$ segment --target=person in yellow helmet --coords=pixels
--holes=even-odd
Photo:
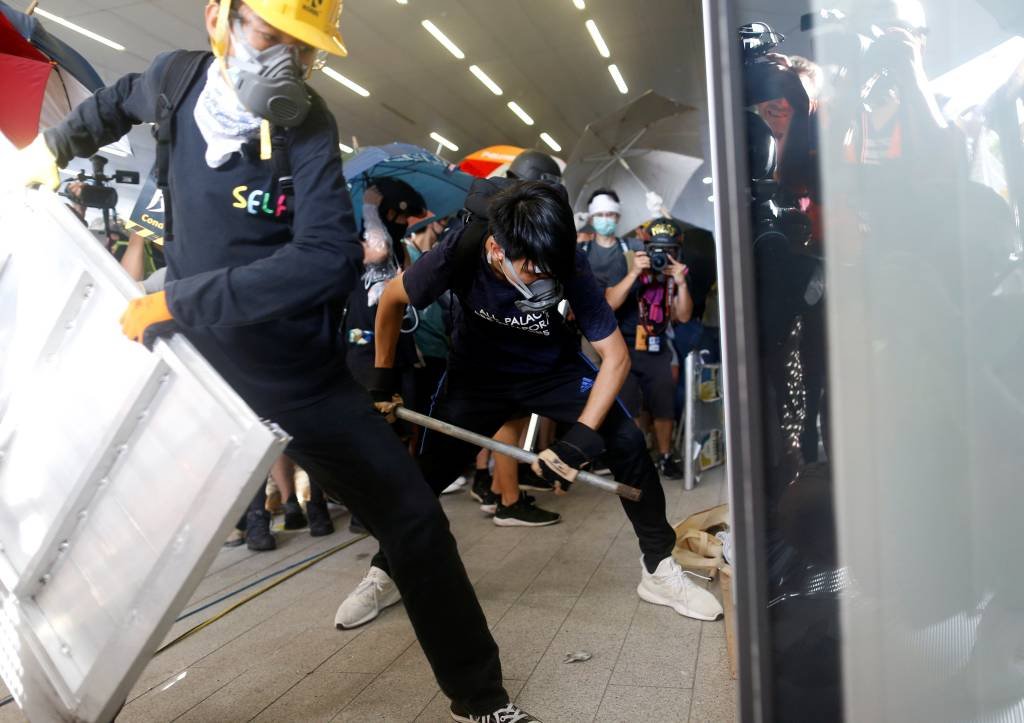
[[[335,121],[325,104],[304,82],[321,52],[345,54],[338,26],[342,0],[223,0],[206,6],[206,25],[214,52],[175,51],[158,56],[144,73],[127,75],[89,99],[20,153],[16,169],[25,182],[55,186],[56,168],[77,156],[89,156],[139,123],[158,123],[158,176],[165,193],[167,274],[164,289],[132,301],[121,319],[125,335],[150,345],[163,334],[182,332],[259,415],[276,422],[293,437],[286,453],[325,488],[342,499],[379,540],[390,567],[388,596],[401,598],[441,688],[452,699],[451,716],[458,722],[536,721],[512,704],[503,686],[498,650],[463,565],[438,500],[366,392],[346,371],[337,332],[342,303],[361,277],[363,253],[343,175]],[[384,596],[378,580],[364,582]]]

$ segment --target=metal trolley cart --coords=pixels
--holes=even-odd
[[[675,444],[684,465],[684,489],[691,490],[700,479],[702,472],[725,463],[724,412],[720,364],[705,362],[706,351],[693,350],[684,361],[683,372],[686,384],[684,407],[680,421],[677,426]]]

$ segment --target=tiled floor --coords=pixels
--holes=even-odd
[[[701,623],[638,600],[635,589],[640,573],[636,540],[616,498],[579,485],[566,497],[541,496],[541,504],[563,513],[565,522],[549,528],[496,528],[464,492],[444,499],[466,565],[501,648],[507,687],[518,703],[547,723],[581,721],[725,722],[735,720],[735,683],[728,675],[723,622]],[[448,720],[446,699],[438,690],[401,606],[392,607],[373,623],[353,631],[335,631],[332,617],[341,599],[360,580],[376,545],[363,539],[258,597],[155,657],[133,691],[118,721],[371,721],[439,723]],[[346,530],[315,541],[303,532],[279,533],[279,550],[255,555],[242,548],[222,551],[186,609],[186,613],[277,570],[352,538]],[[697,489],[684,494],[678,483],[666,483],[670,522],[725,500],[721,473],[708,475]],[[259,585],[177,623],[169,640],[260,589]],[[593,653],[590,661],[568,665],[561,662],[566,653],[580,650]],[[15,705],[0,707],[0,723],[23,720]]]

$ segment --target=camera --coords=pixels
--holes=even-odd
[[[80,170],[73,180],[81,184],[76,193],[66,187],[60,194],[81,206],[108,211],[114,209],[118,202],[118,195],[116,189],[110,186],[110,182],[136,185],[140,183],[139,173],[132,171],[115,171],[114,177],[106,175],[105,168],[109,159],[99,155],[95,155],[90,158],[93,174],[89,175]]]
[[[650,260],[652,271],[662,273],[671,262],[670,256],[680,261],[679,245],[675,243],[670,243],[653,241],[646,246],[646,251]]]

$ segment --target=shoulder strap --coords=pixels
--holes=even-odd
[[[208,51],[179,51],[170,56],[160,78],[154,134],[156,138],[156,175],[157,185],[163,193],[165,212],[165,242],[169,242],[173,239],[168,177],[169,172],[174,115],[194,81],[201,73],[206,61],[212,54]]]
[[[294,196],[294,188],[291,163],[288,148],[288,136],[287,129],[275,125],[272,129],[271,142],[271,162],[273,166],[274,176],[277,192],[286,196],[290,199]]]

